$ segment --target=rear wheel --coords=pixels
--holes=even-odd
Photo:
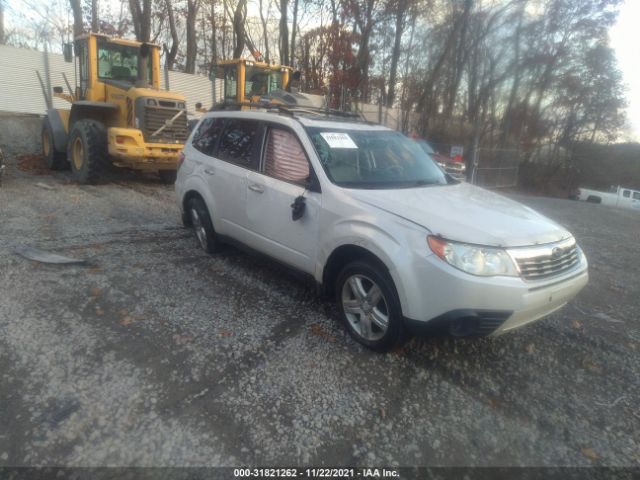
[[[67,149],[67,154],[71,165],[71,169],[74,177],[79,183],[86,184],[94,184],[105,178],[109,171],[110,163],[108,155],[107,140],[107,135],[106,130],[103,124],[94,120],[82,120],[75,123],[70,134]]]
[[[43,121],[41,133],[42,149],[44,160],[48,168],[52,170],[61,170],[70,167],[63,152],[59,152],[55,150],[55,146],[52,128],[48,118],[45,117]]]
[[[402,314],[399,300],[392,279],[384,269],[373,262],[359,260],[346,265],[339,275],[336,284],[336,296],[341,313],[342,320],[349,332],[355,340],[369,348],[382,352],[387,351],[401,344],[405,337]]]
[[[196,237],[201,248],[208,253],[215,253],[219,248],[212,222],[206,206],[202,200],[196,197],[189,200],[187,204],[187,210],[186,212],[189,217],[191,226],[194,230]]]
[[[161,181],[166,184],[174,184],[176,180],[177,172],[178,171],[172,170],[159,170],[158,173]]]

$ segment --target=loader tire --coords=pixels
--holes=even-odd
[[[74,179],[83,184],[95,184],[105,180],[110,170],[110,160],[108,155],[107,136],[107,132],[105,127],[101,122],[94,120],[82,120],[75,123],[71,131],[67,147],[67,154]]]
[[[41,132],[42,148],[42,153],[47,167],[51,170],[61,170],[70,168],[65,156],[65,152],[56,151],[55,146],[52,128],[48,118],[46,116],[43,121]]]

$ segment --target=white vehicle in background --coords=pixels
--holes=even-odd
[[[591,203],[596,203],[610,206],[640,210],[640,191],[618,186],[610,192],[604,192],[583,188],[579,188],[575,193],[574,198]]]

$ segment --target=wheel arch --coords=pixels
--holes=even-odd
[[[340,272],[345,265],[356,260],[366,260],[380,267],[392,277],[389,267],[380,257],[370,250],[361,246],[353,244],[344,244],[335,248],[328,257],[323,269],[322,280],[322,293],[327,296],[332,296],[335,291],[337,278]]]
[[[59,110],[51,108],[47,110],[47,114],[43,120],[43,126],[47,121],[52,131],[54,152],[65,152],[68,139],[68,115],[63,116]],[[65,118],[67,121],[65,124]]]
[[[204,186],[200,183],[204,183],[196,177],[191,177],[184,187],[184,193],[181,198],[180,206],[183,214],[185,214],[187,210],[187,203],[193,198],[200,198],[204,203],[207,209],[213,225],[214,229],[219,232],[220,230],[219,220],[215,214],[214,216],[215,208],[215,204],[212,196]]]

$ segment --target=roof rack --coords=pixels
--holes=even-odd
[[[229,102],[227,101],[213,106],[210,111],[231,110],[239,110],[243,107],[247,107],[269,111],[275,111],[279,113],[283,113],[293,117],[297,114],[306,114],[329,117],[332,116],[337,117],[341,117],[364,122],[369,123],[361,112],[348,112],[335,109],[331,109],[318,107],[300,106],[293,106],[279,103],[265,102],[248,102],[244,103],[238,102]]]

